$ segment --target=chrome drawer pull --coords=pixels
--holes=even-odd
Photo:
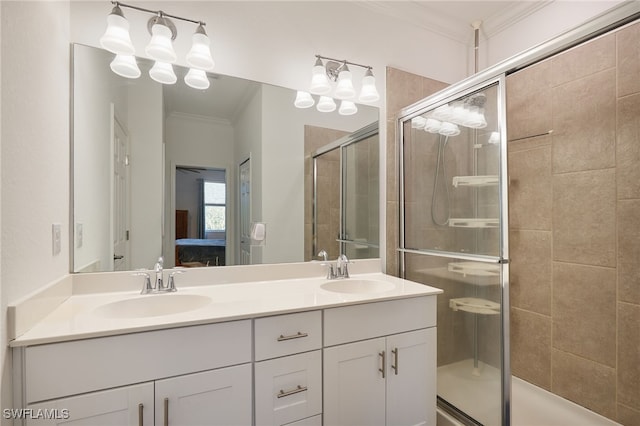
[[[308,333],[297,332],[296,334],[292,335],[285,336],[281,334],[277,339],[278,342],[284,341],[301,338],[308,337]]]
[[[288,391],[280,390],[280,391],[277,396],[277,398],[281,398],[293,395],[298,393],[307,391],[309,389],[305,386],[303,387],[299,385],[296,388]]]

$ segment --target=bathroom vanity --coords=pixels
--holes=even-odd
[[[102,286],[70,295],[41,320],[11,343],[14,353],[15,406],[33,409],[34,413],[59,419],[26,419],[24,424],[61,424],[71,419],[79,424],[148,425],[246,425],[435,424],[436,318],[436,296],[440,290],[378,273],[352,274],[352,278],[341,280],[305,277],[206,285],[202,275],[194,286],[187,286],[189,271],[178,284],[178,293],[141,295],[136,291],[98,291]],[[13,315],[21,314],[17,305]]]

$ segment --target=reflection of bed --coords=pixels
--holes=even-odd
[[[225,265],[225,259],[226,239],[177,239],[176,244],[177,258],[176,265],[187,266],[220,266]]]

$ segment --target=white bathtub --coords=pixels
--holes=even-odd
[[[493,367],[480,363],[480,374],[471,374],[473,367],[473,360],[465,360],[460,362],[443,366],[438,368],[438,394],[444,397],[447,401],[463,410],[487,426],[500,426],[500,410],[495,408],[500,389],[499,371]],[[619,424],[570,401],[520,379],[512,376],[512,426],[620,426]],[[460,422],[438,409],[437,426],[463,426]]]

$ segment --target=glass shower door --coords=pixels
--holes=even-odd
[[[471,421],[486,425],[508,424],[509,387],[508,346],[504,331],[508,326],[508,309],[501,309],[508,301],[507,279],[506,183],[503,133],[501,79],[451,97],[428,103],[400,121],[401,129],[401,234],[402,274],[405,278],[444,289],[438,300],[438,356],[437,389],[439,405]]]

